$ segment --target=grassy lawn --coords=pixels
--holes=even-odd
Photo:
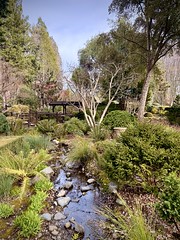
[[[18,139],[22,137],[20,136],[0,136],[0,148],[17,140]]]

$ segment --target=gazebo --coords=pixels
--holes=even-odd
[[[57,101],[49,103],[49,106],[52,106],[52,111],[54,112],[56,106],[62,106],[63,108],[63,115],[66,115],[67,114],[66,110],[67,106],[74,106],[78,108],[80,108],[82,104],[81,102],[77,101]]]

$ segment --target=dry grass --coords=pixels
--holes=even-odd
[[[7,145],[19,139],[20,138],[22,137],[20,136],[4,136],[0,137],[0,148],[5,146],[6,145]]]

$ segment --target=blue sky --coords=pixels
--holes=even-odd
[[[36,25],[38,17],[41,17],[45,23],[48,29],[49,34],[53,37],[57,44],[59,49],[60,55],[62,59],[63,64],[63,68],[66,72],[68,69],[68,65],[73,65],[77,64],[78,60],[77,54],[78,50],[84,47],[86,42],[96,35],[102,32],[107,32],[110,28],[111,24],[109,23],[108,19],[112,19],[112,16],[108,14],[108,8],[112,1],[113,0],[23,0],[23,11],[25,16],[29,16],[29,22]]]

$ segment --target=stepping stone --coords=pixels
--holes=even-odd
[[[62,207],[64,207],[68,205],[71,200],[71,198],[69,197],[61,197],[57,199],[58,204]]]

